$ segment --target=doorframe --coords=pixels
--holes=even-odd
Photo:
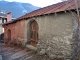
[[[27,25],[27,44],[31,45],[30,44],[31,39],[30,41],[31,33],[30,29],[31,30],[30,28],[32,27],[30,27],[31,23],[35,21],[37,24],[38,25],[37,21],[33,19],[34,20],[30,20]],[[39,25],[38,28],[39,30]],[[39,36],[39,33],[38,34]],[[38,38],[39,40],[39,37]]]
[[[11,41],[11,30],[9,28],[7,32],[8,38],[8,42]]]

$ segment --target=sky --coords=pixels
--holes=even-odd
[[[35,6],[42,7],[43,7],[54,4],[62,1],[60,0],[4,0],[6,1],[13,2],[11,1],[20,2],[29,3]]]

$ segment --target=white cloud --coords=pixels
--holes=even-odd
[[[46,6],[51,5],[55,3],[62,1],[60,0],[4,0],[6,1],[10,1],[10,2],[14,1],[19,2],[29,3],[35,6],[43,7]]]

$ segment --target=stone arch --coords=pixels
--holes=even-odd
[[[37,46],[39,36],[38,38],[38,24],[35,20],[31,20],[30,22],[29,20],[27,31],[27,43],[33,46]]]
[[[8,37],[8,42],[11,41],[11,30],[9,28],[7,33],[8,35],[7,34]]]

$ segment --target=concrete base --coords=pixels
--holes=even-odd
[[[31,45],[26,45],[26,47],[33,50],[37,50],[37,48]]]

